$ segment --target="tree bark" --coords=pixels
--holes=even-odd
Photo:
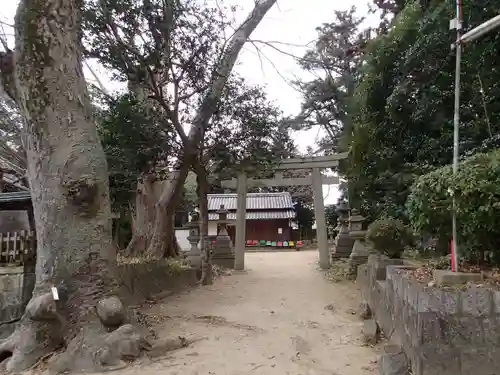
[[[36,282],[33,294],[19,325],[11,336],[0,343],[1,364],[7,372],[15,372],[27,369],[57,349],[65,348],[64,352],[50,360],[52,374],[69,370],[94,370],[117,364],[124,355],[137,355],[141,337],[131,325],[115,324],[112,329],[102,314],[96,314],[96,305],[113,291],[116,254],[112,245],[110,200],[106,159],[98,137],[81,65],[81,2],[76,0],[21,0],[16,17],[16,56],[12,92],[21,109],[27,128],[26,140],[27,172],[32,198],[37,238]],[[59,299],[51,291],[53,286],[57,289]]]
[[[200,243],[202,255],[202,276],[200,282],[204,285],[211,285],[213,282],[212,265],[211,252],[208,239],[208,201],[209,185],[207,173],[203,165],[197,163],[196,173],[197,175],[197,193],[199,202],[200,216],[200,223],[199,227],[200,231]]]
[[[150,244],[154,225],[155,215],[155,204],[159,198],[158,189],[162,187],[155,183],[155,178],[151,175],[146,175],[140,180],[138,180],[136,193],[135,216],[133,223],[133,236],[125,251],[125,255],[130,257],[144,255]]]
[[[175,235],[174,222],[175,209],[181,194],[183,186],[189,170],[189,166],[185,162],[179,169],[175,169],[171,172],[168,180],[166,180],[160,196],[155,206],[155,218],[150,242],[147,251],[148,255],[159,258],[164,257],[174,257],[180,254],[180,249]]]
[[[161,210],[162,214],[159,220],[164,220],[158,228],[159,232],[158,237],[158,241],[165,241],[165,246],[158,246],[150,247],[154,238],[155,234],[157,215],[157,204],[163,191],[168,189],[172,184],[171,180],[162,181],[156,180],[152,175],[148,175],[138,182],[136,201],[134,225],[132,238],[125,252],[125,256],[131,257],[138,256],[156,257],[157,258],[177,256],[180,252],[180,247],[175,236],[174,223],[175,207],[165,211]],[[175,170],[170,177],[175,179]]]

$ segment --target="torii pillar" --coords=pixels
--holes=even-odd
[[[312,168],[312,181],[316,226],[316,230],[319,252],[319,264],[321,269],[328,269],[330,266],[330,257],[329,253],[327,232],[324,202],[322,185],[323,187],[323,182],[320,168]]]
[[[246,209],[247,187],[247,176],[245,172],[239,172],[237,179],[237,203],[236,224],[235,249],[235,257],[234,270],[244,270],[244,264],[246,241],[245,242],[246,234]]]

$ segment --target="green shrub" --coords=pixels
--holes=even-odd
[[[376,250],[392,258],[400,258],[406,247],[412,244],[413,240],[412,232],[405,225],[402,220],[391,218],[380,218],[371,223],[368,228],[366,235],[366,239],[371,242]]]
[[[477,154],[467,158],[459,164],[458,171],[454,177],[451,166],[444,167],[422,176],[414,183],[407,201],[407,208],[408,216],[413,227],[416,232],[423,235],[427,234],[437,238],[451,239],[452,197],[456,197],[457,228],[460,256],[470,261],[476,261],[484,258],[484,253],[488,252],[491,259],[496,263],[500,258],[500,149],[486,154]]]

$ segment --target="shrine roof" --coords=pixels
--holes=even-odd
[[[246,220],[264,220],[287,219],[291,219],[295,218],[295,210],[279,210],[275,211],[246,211]],[[219,220],[219,215],[214,212],[209,212],[209,218],[208,216],[209,221]],[[227,216],[227,220],[236,220],[236,211],[230,211]]]
[[[278,192],[276,193],[248,193],[247,196],[246,205],[247,211],[260,210],[267,210],[265,211],[274,210],[294,210],[294,207],[290,193],[286,192]],[[227,194],[208,194],[208,212],[218,211],[223,204],[224,208],[230,211],[235,211],[237,208],[237,194],[233,193]]]
[[[12,192],[0,193],[0,210],[24,210],[31,206],[31,196],[29,191],[20,191],[16,192]]]

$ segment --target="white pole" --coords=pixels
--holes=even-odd
[[[456,21],[455,25],[456,29],[456,60],[455,83],[454,117],[453,156],[453,174],[456,175],[458,169],[459,149],[459,136],[460,114],[460,84],[461,62],[462,45],[461,44],[461,29],[462,25],[461,8],[461,0],[456,0]],[[452,202],[453,200],[452,213],[452,242],[454,271],[458,273],[458,255],[459,251],[457,237],[456,203],[455,196],[453,192]]]
[[[456,175],[458,169],[459,149],[459,133],[460,115],[459,111],[460,101],[460,83],[461,61],[461,55],[462,47],[459,41],[456,47],[456,62],[455,85],[455,93],[454,116],[453,158],[453,174]],[[452,223],[452,241],[453,251],[454,271],[458,272],[458,248],[457,233],[456,210],[455,194],[454,193],[452,198],[453,202]]]
[[[500,26],[500,15],[494,17],[462,35],[461,36],[462,18],[461,0],[456,0],[456,18],[453,22],[456,29],[456,43],[452,45],[452,49],[456,48],[456,61],[455,84],[454,120],[453,157],[453,174],[455,175],[458,169],[459,149],[460,101],[460,83],[461,61],[462,50],[463,44],[474,41],[489,32]],[[458,254],[457,231],[456,208],[455,194],[453,194],[452,230],[452,235],[453,259],[455,267],[455,271],[458,271]]]

